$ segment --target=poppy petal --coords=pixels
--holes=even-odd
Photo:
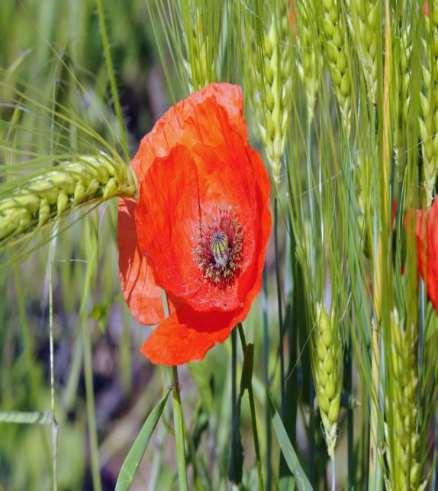
[[[223,342],[229,335],[234,325],[228,324],[221,329],[200,331],[192,328],[185,324],[180,323],[176,314],[173,315],[161,322],[158,327],[153,330],[141,348],[141,353],[153,363],[157,364],[174,366],[193,361],[201,360],[209,349],[215,344],[219,342]]]
[[[136,202],[131,199],[121,199],[119,203],[118,218],[119,273],[123,295],[134,317],[142,324],[157,324],[164,316],[161,297],[161,289],[155,283],[152,271],[147,262],[146,258],[140,252],[137,245],[138,243],[134,217],[135,210],[137,206]]]
[[[212,84],[193,94],[188,98],[174,105],[161,117],[149,133],[143,137],[136,155],[130,163],[140,183],[156,157],[166,157],[175,144],[182,144],[188,146],[197,141],[196,124],[185,124],[190,120],[196,120],[201,105],[206,102],[214,106],[221,106],[226,112],[233,127],[246,139],[247,135],[246,127],[243,115],[243,98],[241,88],[235,85],[224,83]]]

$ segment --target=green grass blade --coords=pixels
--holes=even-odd
[[[0,423],[23,424],[32,424],[51,425],[53,420],[53,415],[50,411],[42,412],[32,412],[10,411],[0,411]]]
[[[161,400],[152,410],[148,416],[142,428],[129,451],[127,456],[122,465],[117,481],[115,491],[127,491],[132,482],[139,464],[145,452],[152,434],[161,416],[167,401],[170,391],[169,389]]]
[[[295,451],[290,441],[283,423],[277,411],[275,411],[272,420],[273,429],[279,443],[281,451],[288,466],[295,478],[298,487],[300,491],[312,491],[313,489],[299,461]]]

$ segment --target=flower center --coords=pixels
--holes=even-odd
[[[239,223],[235,214],[230,209],[220,209],[218,214],[209,225],[201,228],[199,241],[194,250],[194,259],[201,271],[204,278],[213,285],[223,289],[233,283],[240,272],[241,264],[243,257],[243,232],[241,224]]]

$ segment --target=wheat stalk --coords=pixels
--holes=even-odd
[[[314,340],[312,362],[315,380],[316,394],[324,429],[324,433],[329,456],[333,459],[337,436],[337,425],[340,407],[340,401],[342,386],[342,347],[338,327],[333,312],[329,315],[321,304],[317,304],[316,311],[316,324],[313,338]]]
[[[8,195],[0,198],[0,244],[35,230],[79,205],[91,203],[99,203],[116,196],[134,196],[136,192],[136,187],[133,175],[122,160],[112,158],[103,153],[93,156],[80,156],[74,161],[68,160],[62,161],[55,167],[36,177],[31,178],[23,182]]]

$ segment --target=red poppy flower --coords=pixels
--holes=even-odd
[[[417,210],[417,225],[416,229],[418,257],[418,265],[420,273],[424,280],[429,298],[436,311],[438,312],[438,199],[435,199],[431,207],[427,210]]]
[[[172,107],[143,139],[131,165],[137,177],[139,191],[137,200],[120,200],[118,233],[120,277],[123,293],[133,315],[143,324],[157,324],[140,351],[154,363],[173,365],[201,359],[214,344],[225,340],[235,325],[245,318],[255,297],[261,288],[261,278],[267,244],[271,228],[271,216],[269,208],[269,177],[257,152],[249,145],[246,126],[243,116],[242,90],[238,86],[222,83],[208,86]],[[170,304],[171,316],[165,320],[161,303],[161,288],[166,291]]]

